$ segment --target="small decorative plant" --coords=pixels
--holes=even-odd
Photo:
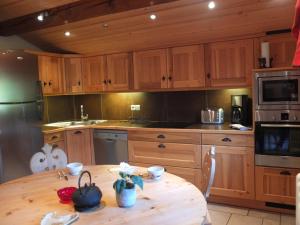
[[[136,185],[143,189],[143,181],[141,177],[139,176],[133,175],[127,174],[129,173],[120,172],[119,174],[121,178],[122,179],[118,179],[114,182],[113,187],[115,189],[117,202],[120,207],[126,207],[124,208],[130,207],[134,205],[136,200],[136,191],[135,187]]]

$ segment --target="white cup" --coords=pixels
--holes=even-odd
[[[81,171],[83,168],[83,164],[78,162],[75,162],[67,164],[67,168],[69,169],[69,173],[74,176],[75,176],[79,175]]]
[[[152,166],[147,169],[148,171],[148,173],[151,179],[158,180],[160,179],[163,174],[165,170],[164,167],[160,166]]]

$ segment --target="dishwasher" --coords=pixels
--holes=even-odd
[[[95,161],[96,165],[111,164],[120,164],[120,162],[128,162],[128,135],[126,131],[107,130],[99,129],[95,129],[94,132],[93,137],[94,147]]]

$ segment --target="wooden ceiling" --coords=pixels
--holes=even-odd
[[[0,21],[3,21],[22,16],[52,8],[79,1],[80,0],[1,0],[0,3]]]
[[[75,22],[22,34],[22,37],[45,50],[53,50],[71,52],[85,54],[91,54],[96,53],[103,54],[172,46],[189,44],[194,43],[204,43],[238,36],[259,35],[267,31],[273,30],[290,28],[293,22],[294,10],[296,0],[215,0],[217,7],[213,10],[209,10],[207,6],[208,0],[180,0],[173,2],[135,10],[96,17]],[[157,18],[154,22],[148,18],[151,13],[157,13]],[[65,37],[63,32],[67,30],[71,32],[71,37]]]

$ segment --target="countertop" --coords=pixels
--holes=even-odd
[[[52,127],[44,125],[42,128],[43,133],[50,133],[62,131],[66,130],[83,129],[102,129],[119,130],[123,130],[127,131],[132,130],[155,131],[177,132],[182,132],[182,131],[186,132],[213,133],[240,134],[253,134],[253,130],[251,129],[247,131],[242,131],[233,129],[229,127],[230,123],[226,123],[219,125],[213,125],[197,123],[189,125],[185,127],[181,128],[173,128],[172,126],[166,127],[161,127],[151,126],[152,122],[147,121],[137,122],[133,122],[125,120],[110,120],[100,123],[95,124],[81,125],[75,125],[63,127]],[[178,124],[178,122],[174,124]]]

